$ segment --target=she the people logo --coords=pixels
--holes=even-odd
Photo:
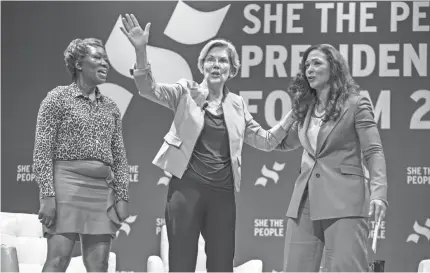
[[[137,219],[137,215],[131,215],[123,222],[120,228],[116,233],[116,236],[117,238],[122,230],[127,236],[130,234],[131,230],[131,224],[133,224],[136,220]]]
[[[418,242],[420,238],[426,238],[430,243],[430,220],[428,217],[423,226],[421,226],[416,220],[413,226],[413,229],[415,233],[410,234],[407,239],[406,242],[411,242],[418,243]]]
[[[262,177],[260,177],[256,180],[255,185],[255,186],[259,186],[266,187],[267,184],[269,180],[267,179],[270,178],[276,185],[280,177],[278,173],[278,172],[282,171],[284,168],[286,164],[284,163],[279,163],[275,161],[273,165],[272,169],[267,168],[264,164],[261,170]]]
[[[167,24],[163,34],[178,43],[188,45],[194,45],[199,44],[213,38],[217,35],[220,28],[229,9],[230,5],[214,11],[208,12],[199,11],[189,6],[182,1],[179,0]],[[172,83],[177,82],[180,78],[193,79],[192,73],[187,61],[178,53],[168,49],[147,45],[148,58],[151,63],[151,69],[155,79],[159,82]],[[119,28],[123,26],[121,18],[120,14],[108,38],[105,46],[112,68],[124,77],[131,79],[130,70],[135,65],[135,50],[127,38]],[[104,83],[99,86],[101,93],[113,99],[118,106],[123,117],[133,97],[133,93],[119,85],[114,83]],[[145,16],[139,16],[138,17],[145,18]],[[142,21],[141,24],[147,24]]]

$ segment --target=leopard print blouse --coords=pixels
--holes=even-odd
[[[123,200],[128,201],[129,174],[125,148],[123,142],[121,113],[113,100],[105,96],[96,89],[96,98],[94,102],[82,95],[76,84],[75,82],[68,86],[59,86],[50,91],[42,102],[38,112],[35,143],[33,155],[34,170],[40,191],[40,197],[55,196],[53,181],[53,160],[99,160],[111,166],[114,176],[113,186],[116,194],[116,200]]]

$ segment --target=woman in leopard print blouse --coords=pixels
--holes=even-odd
[[[33,157],[36,179],[40,189],[40,203],[39,218],[48,241],[48,254],[42,272],[66,271],[70,260],[75,241],[81,240],[83,257],[87,271],[107,271],[111,241],[124,219],[128,217],[127,203],[128,199],[128,165],[122,135],[121,113],[114,101],[100,93],[96,86],[105,82],[109,68],[109,62],[102,41],[93,38],[83,39],[74,39],[64,52],[66,66],[72,77],[73,82],[67,86],[59,86],[50,91],[41,103],[37,119],[35,144]]]

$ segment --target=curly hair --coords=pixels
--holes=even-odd
[[[76,64],[79,63],[88,55],[90,46],[95,47],[100,47],[105,48],[102,41],[98,39],[94,38],[79,39],[79,38],[71,41],[70,43],[64,52],[64,60],[67,68],[72,77],[72,81],[76,81],[77,77],[77,71]]]
[[[327,44],[318,44],[310,47],[304,52],[299,72],[292,82],[287,91],[293,96],[293,113],[298,124],[303,124],[306,115],[309,107],[313,107],[317,100],[316,90],[311,88],[306,77],[305,69],[305,63],[311,51],[318,50],[325,54],[325,55],[330,67],[330,76],[329,81],[330,89],[325,111],[326,114],[323,120],[325,122],[329,120],[336,120],[339,116],[342,110],[343,105],[348,96],[353,93],[358,94],[359,90],[359,87],[350,74],[348,65],[338,50],[331,45]]]
[[[203,68],[206,57],[210,50],[217,47],[224,48],[226,48],[229,56],[229,60],[231,67],[231,73],[229,77],[230,78],[231,78],[235,77],[238,73],[239,69],[241,65],[239,60],[239,56],[235,47],[230,41],[223,39],[216,39],[209,41],[202,49],[199,55],[198,60],[197,66],[201,73],[203,73]]]

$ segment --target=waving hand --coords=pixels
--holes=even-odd
[[[122,16],[122,20],[124,27],[120,27],[121,31],[124,33],[136,50],[144,48],[148,43],[149,33],[151,23],[147,23],[144,30],[141,27],[135,16],[132,14],[125,14],[125,16]]]

